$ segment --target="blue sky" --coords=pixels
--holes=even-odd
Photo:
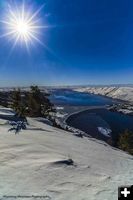
[[[49,51],[43,46],[34,41],[34,46],[30,46],[30,52],[28,53],[24,44],[18,42],[11,54],[10,51],[14,41],[10,40],[6,37],[0,39],[0,86],[13,86],[37,84],[40,85],[57,85],[102,84],[115,84],[133,83],[133,4],[133,0],[53,0],[26,0],[26,7],[27,11],[32,8],[33,12],[45,3],[44,7],[39,14],[38,17],[43,25],[47,25],[50,27],[46,29],[41,29],[41,35],[39,39],[48,47]],[[8,4],[13,5],[14,2],[21,4],[22,0],[0,0],[1,18],[2,20],[8,13]],[[0,28],[0,35],[4,31],[1,23]]]

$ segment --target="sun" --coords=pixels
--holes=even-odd
[[[40,33],[42,33],[44,28],[47,28],[47,26],[42,26],[42,24],[40,24],[40,21],[38,16],[40,12],[43,7],[43,5],[37,10],[34,12],[30,11],[32,10],[26,9],[26,7],[24,3],[20,6],[15,8],[10,5],[8,11],[7,16],[5,16],[4,20],[0,21],[4,24],[5,29],[5,33],[1,36],[0,37],[7,37],[12,40],[14,40],[14,44],[13,47],[20,41],[24,42],[26,44],[27,48],[31,42],[32,43],[35,41],[41,44],[43,44],[39,38]]]
[[[16,30],[19,35],[20,33],[20,36],[24,36],[23,37],[27,35],[29,35],[30,27],[30,25],[25,21],[20,20],[20,22],[19,20],[14,28],[16,29]]]
[[[15,20],[14,23],[8,25],[10,26],[7,28],[11,30],[11,36],[12,34],[19,39],[21,39],[25,41],[25,42],[34,38],[35,37],[34,32],[34,28],[32,28],[32,24],[28,23],[29,22],[24,19],[17,19],[19,20]]]

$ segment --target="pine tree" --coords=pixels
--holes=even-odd
[[[20,89],[16,90],[15,90],[11,92],[12,105],[11,103],[11,105],[15,112],[16,112],[16,116],[25,121],[26,121],[26,116],[25,118],[26,112],[26,107],[21,96],[21,94],[22,94]]]
[[[118,143],[118,147],[123,150],[128,152],[133,155],[133,133],[127,130],[122,134],[121,133]]]
[[[21,90],[20,89],[16,90],[14,90],[11,94],[12,108],[16,111],[17,115],[18,116],[22,118],[25,116],[36,117],[50,117],[50,113],[53,112],[51,113],[55,112],[54,106],[53,105],[48,98],[48,94],[45,93],[40,91],[41,90],[37,87],[39,86],[31,86],[31,87],[30,91],[26,92],[21,92]]]
[[[11,95],[12,101],[12,108],[18,113],[20,109],[21,105],[21,92],[19,88],[18,90],[16,90],[12,91]]]
[[[31,89],[28,95],[27,102],[29,114],[30,116],[34,116],[38,117],[41,116],[45,116],[45,117],[49,115],[50,112],[54,112],[53,105],[48,98],[48,95],[46,93],[42,93],[38,87],[39,86],[31,86]]]

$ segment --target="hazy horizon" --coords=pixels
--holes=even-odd
[[[38,87],[51,88],[65,88],[69,87],[67,88],[71,87],[69,88],[80,87],[133,87],[133,84],[85,84],[69,85],[40,85],[36,84],[32,83],[34,84],[24,85],[18,85],[14,86],[16,85],[10,86],[0,86],[0,89],[5,88],[12,88],[10,89],[15,88],[30,88],[31,86],[35,86],[37,85]]]

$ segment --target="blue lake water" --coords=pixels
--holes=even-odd
[[[70,90],[55,90],[50,97],[50,99],[54,104],[58,105],[62,105],[79,106],[93,106],[104,105],[108,105],[112,104],[116,102],[117,101],[110,98],[105,97],[97,95],[90,94],[86,93],[74,92]]]
[[[84,111],[77,114],[75,114],[69,117],[67,121],[68,125],[72,126],[86,132],[96,138],[105,140],[109,139],[108,134],[109,132],[113,140],[116,140],[119,134],[123,133],[126,129],[133,131],[133,116],[130,116],[115,112],[112,112],[108,110],[103,108],[98,108],[100,109],[93,109]],[[102,96],[83,93],[80,93],[67,90],[60,90],[53,92],[53,93],[50,98],[53,103],[57,105],[78,106],[94,106],[111,105],[114,103],[119,103],[119,102],[110,98],[107,98]]]
[[[108,139],[105,132],[105,134],[103,134],[97,129],[100,127],[104,128],[106,130],[111,130],[111,137],[115,142],[119,134],[123,133],[126,129],[133,131],[133,116],[130,116],[115,112],[108,111],[107,109],[92,109],[94,110],[90,110],[84,111],[78,114],[70,116],[67,121],[67,122],[69,125],[79,129],[91,135],[96,138],[105,140],[106,141]]]

